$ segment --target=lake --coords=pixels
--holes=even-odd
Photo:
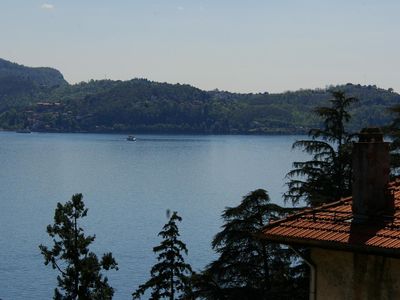
[[[39,244],[51,245],[51,241],[46,232],[46,226],[52,223],[57,202],[66,202],[75,193],[83,193],[85,205],[90,209],[83,225],[87,234],[97,234],[91,249],[99,255],[110,250],[119,264],[119,271],[107,272],[110,283],[116,290],[114,299],[131,299],[131,293],[149,278],[149,271],[156,259],[151,249],[161,241],[156,235],[166,222],[166,210],[177,211],[183,218],[180,228],[182,239],[187,245],[189,252],[188,261],[197,272],[215,257],[210,245],[213,235],[217,233],[222,223],[220,216],[224,207],[237,205],[243,196],[257,188],[267,189],[273,201],[282,205],[282,194],[285,190],[285,174],[289,171],[294,160],[303,160],[307,157],[299,151],[291,151],[291,144],[301,136],[209,136],[187,135],[137,135],[137,142],[126,141],[126,135],[90,134],[48,134],[42,133],[22,134],[0,131],[0,300],[34,299],[51,299],[56,285],[56,271],[46,266],[38,248]]]

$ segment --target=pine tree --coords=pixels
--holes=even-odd
[[[290,278],[288,277],[291,264],[291,252],[277,244],[269,243],[259,237],[260,231],[268,222],[285,214],[287,210],[271,202],[266,190],[258,189],[247,194],[238,206],[226,208],[222,215],[224,222],[222,229],[214,238],[212,244],[213,249],[218,253],[219,257],[208,266],[201,274],[197,274],[192,278],[193,290],[191,296],[208,299],[285,299],[285,292],[289,292],[290,288],[288,285]],[[296,298],[301,300],[301,294]]]
[[[355,136],[346,130],[346,125],[349,121],[351,117],[348,111],[349,106],[357,100],[355,97],[346,97],[345,93],[341,91],[332,91],[333,100],[330,99],[331,107],[319,107],[314,110],[315,114],[323,120],[323,129],[311,129],[309,133],[310,140],[300,140],[295,142],[291,148],[295,149],[299,148],[312,156],[311,160],[303,162],[293,162],[294,169],[287,174],[288,182],[288,192],[284,194],[285,201],[289,200],[294,204],[304,201],[309,205],[313,206],[340,199],[340,198],[351,194],[351,181],[352,171],[351,160],[352,142]]]
[[[179,239],[179,231],[177,223],[183,219],[174,211],[172,215],[169,219],[168,223],[165,224],[162,230],[158,235],[162,238],[161,244],[153,248],[153,252],[157,254],[158,263],[153,266],[151,270],[151,278],[137,289],[132,295],[134,299],[138,299],[144,294],[147,289],[152,289],[151,295],[151,299],[164,299],[164,298],[172,300],[177,299],[181,299],[183,294],[189,288],[189,277],[192,272],[190,265],[185,263],[182,252],[187,255],[188,251],[185,244]]]
[[[54,299],[59,300],[76,300],[97,299],[101,300],[112,299],[114,292],[113,288],[108,283],[108,279],[101,274],[101,270],[118,269],[117,264],[111,253],[104,254],[100,262],[95,253],[89,251],[90,244],[95,240],[95,236],[85,236],[84,231],[79,225],[79,221],[86,216],[88,211],[85,207],[82,194],[74,194],[72,199],[64,204],[58,203],[55,212],[53,225],[48,225],[47,230],[48,234],[53,240],[54,246],[50,249],[42,244],[39,247],[45,260],[45,265],[51,264],[52,268],[58,270],[59,274],[57,278],[59,288],[55,289]]]

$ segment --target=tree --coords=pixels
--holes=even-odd
[[[289,250],[260,238],[259,234],[261,230],[268,222],[285,214],[287,210],[271,202],[266,190],[258,189],[247,194],[238,206],[226,208],[222,215],[224,222],[222,229],[214,238],[212,244],[213,249],[218,253],[219,257],[214,261],[200,274],[196,274],[192,279],[193,289],[191,297],[209,299],[288,299],[285,295],[291,291],[289,272],[292,262]],[[302,295],[296,295],[296,299],[302,299]]]
[[[340,198],[351,194],[351,179],[352,173],[351,158],[352,142],[355,136],[347,131],[346,126],[351,117],[348,111],[348,107],[358,99],[351,97],[346,97],[345,93],[341,91],[331,91],[333,98],[330,102],[331,107],[318,107],[313,111],[318,117],[323,119],[323,129],[310,129],[309,134],[310,140],[300,140],[295,142],[291,148],[295,149],[299,148],[312,156],[311,160],[303,162],[293,162],[294,169],[287,174],[288,182],[288,191],[284,196],[285,200],[291,200],[292,204],[297,204],[303,200],[309,205],[313,206],[340,199]]]
[[[391,170],[392,176],[400,176],[400,104],[391,108],[390,110],[394,116],[392,122],[383,130],[391,136],[392,141],[390,145],[391,155]]]
[[[183,294],[189,288],[189,277],[192,273],[191,266],[185,263],[182,253],[183,252],[187,255],[188,251],[185,244],[177,238],[180,236],[177,223],[183,219],[174,211],[172,215],[169,219],[168,223],[165,224],[162,230],[158,235],[162,237],[162,241],[161,244],[153,248],[153,252],[157,254],[158,252],[158,263],[153,266],[151,270],[151,278],[137,289],[132,295],[134,299],[138,299],[144,294],[147,289],[152,289],[151,298],[149,299],[160,299],[167,298],[172,300],[175,299],[181,299]],[[167,211],[167,215],[169,215],[169,211]]]
[[[47,225],[47,232],[53,240],[54,246],[50,249],[42,244],[39,247],[45,260],[45,265],[51,264],[52,268],[58,270],[60,274],[57,276],[58,286],[55,290],[54,299],[61,300],[61,299],[68,300],[77,299],[81,300],[88,299],[112,299],[114,291],[112,287],[108,284],[108,279],[101,274],[101,270],[117,269],[117,263],[111,253],[104,254],[100,262],[95,253],[89,251],[89,245],[95,240],[95,236],[85,236],[83,228],[80,227],[79,222],[82,218],[86,217],[88,211],[85,207],[82,194],[74,194],[72,199],[64,204],[58,203],[55,211],[54,220],[54,225]]]

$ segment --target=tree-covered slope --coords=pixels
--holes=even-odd
[[[326,105],[331,96],[330,90],[342,90],[350,97],[356,97],[360,100],[349,109],[353,117],[350,126],[353,131],[365,126],[379,126],[389,123],[391,119],[388,108],[400,103],[400,95],[390,90],[381,89],[374,86],[365,86],[350,84],[323,89],[307,90],[271,94],[267,93],[247,94],[232,93],[224,91],[204,91],[188,85],[153,82],[145,79],[134,79],[127,81],[119,81],[105,80],[84,82],[72,85],[67,84],[60,74],[55,82],[46,81],[39,76],[28,76],[32,70],[12,63],[10,74],[14,75],[0,77],[0,128],[9,129],[29,128],[37,131],[131,132],[233,133],[250,134],[305,133],[309,128],[319,126],[319,121],[312,112],[315,107]],[[42,68],[34,69],[40,73]]]
[[[4,78],[8,78],[12,77],[33,82],[33,83],[41,86],[52,87],[67,84],[61,72],[55,69],[46,67],[28,67],[14,63],[8,61],[0,58],[0,81]]]
[[[8,61],[0,58],[0,109],[7,106],[20,106],[29,103],[30,100],[41,93],[47,93],[50,89],[69,84],[64,79],[62,74],[57,69],[40,67],[36,68],[28,67],[14,63]]]
[[[327,105],[328,100],[332,98],[330,91],[335,90],[343,90],[348,97],[356,97],[359,101],[349,108],[352,118],[349,125],[354,131],[366,126],[381,126],[387,124],[391,117],[388,108],[400,103],[400,95],[390,90],[381,89],[374,86],[363,86],[349,83],[345,85],[333,86],[325,89],[305,90],[275,94],[254,94],[238,96],[245,104],[245,110],[253,110],[253,115],[247,120],[254,119],[269,121],[282,122],[286,124],[292,124],[297,127],[300,126],[306,128],[314,127],[319,125],[317,117],[312,112],[315,107]],[[241,115],[244,115],[242,110]]]

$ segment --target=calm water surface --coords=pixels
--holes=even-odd
[[[281,195],[285,191],[284,176],[290,168],[292,161],[305,159],[304,154],[291,150],[291,144],[299,137],[289,136],[214,136],[138,135],[136,142],[127,142],[123,135],[65,134],[23,134],[0,132],[0,300],[34,299],[51,299],[56,285],[56,272],[44,264],[38,248],[39,244],[51,245],[45,230],[47,225],[52,223],[56,202],[66,202],[75,193],[82,192],[89,212],[84,225],[87,234],[97,234],[92,250],[99,254],[111,251],[119,262],[120,271],[107,273],[111,284],[116,290],[115,299],[131,299],[131,294],[139,284],[144,283],[155,260],[151,248],[159,243],[157,235],[166,220],[166,209],[177,210],[184,219],[180,226],[183,239],[189,250],[188,260],[195,270],[199,270],[212,260],[214,255],[210,247],[211,240],[221,224],[220,214],[224,207],[237,205],[244,195],[257,188],[264,188],[268,190],[273,201],[282,204]]]

